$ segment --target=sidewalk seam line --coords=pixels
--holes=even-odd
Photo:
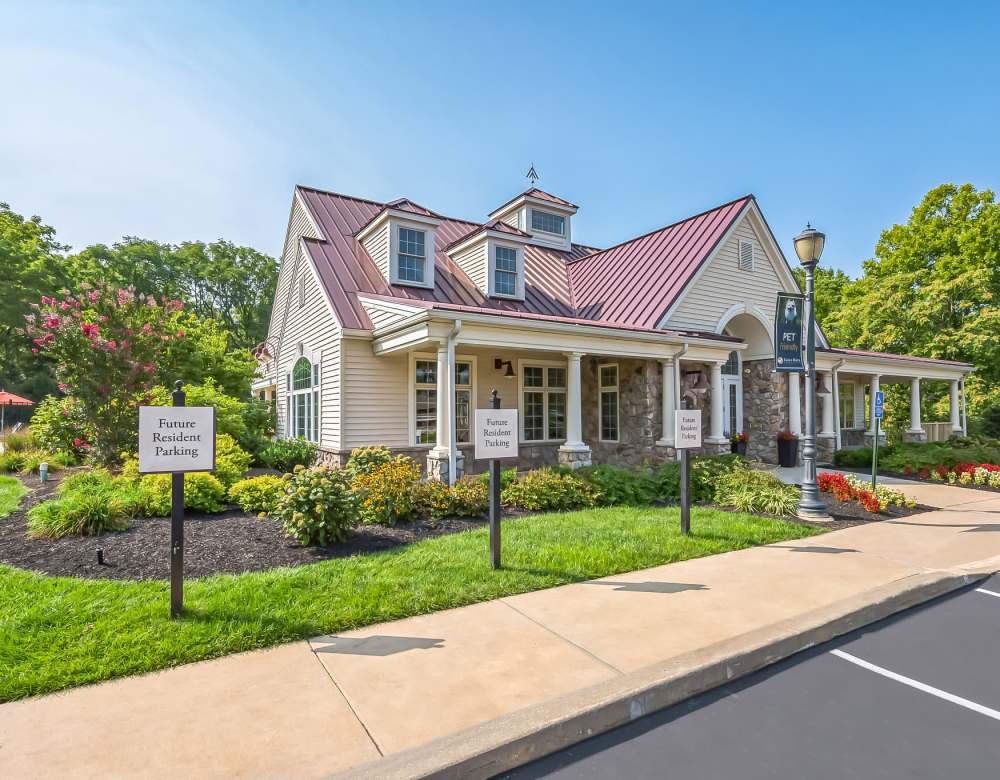
[[[376,750],[380,757],[384,757],[385,753],[357,711],[344,690],[339,686],[332,673],[318,657],[314,649],[313,650],[311,641],[307,640],[310,652],[329,678],[331,682],[343,698],[346,703]]]
[[[620,676],[624,675],[624,672],[591,651],[528,615],[508,602],[505,598],[501,598],[500,601],[521,616],[563,641],[574,647]]]

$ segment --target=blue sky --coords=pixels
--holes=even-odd
[[[732,4],[484,3],[43,3],[0,3],[0,70],[5,75],[0,110],[0,198],[22,213],[39,214],[75,247],[136,235],[170,241],[225,238],[278,254],[295,182],[386,201],[404,195],[443,213],[477,220],[526,186],[524,172],[534,162],[543,187],[580,205],[573,238],[603,247],[753,191],[788,256],[792,237],[809,219],[829,235],[824,262],[856,274],[884,227],[904,219],[926,190],[945,181],[970,181],[980,188],[1000,187],[999,6],[985,3],[736,3]]]

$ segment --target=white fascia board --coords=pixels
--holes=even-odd
[[[485,229],[476,232],[462,242],[451,247],[446,251],[449,256],[459,253],[489,239],[504,242],[527,244],[531,242],[531,238],[527,236],[522,236],[491,229]]]
[[[425,226],[436,227],[442,223],[440,219],[423,215],[408,211],[390,208],[386,208],[354,236],[360,243],[390,219],[407,222],[416,223],[421,227]]]
[[[357,296],[362,305],[366,307],[370,306],[400,314],[409,315],[420,313],[426,311],[426,307],[413,306],[397,301],[388,301],[384,299],[371,297],[360,292]]]
[[[295,189],[295,198],[303,210],[316,234],[315,237],[324,240],[328,240],[320,228],[318,223],[305,200],[302,196],[301,191],[297,186]]]
[[[331,298],[324,283],[321,278],[307,246],[304,238],[300,238],[300,252],[309,268],[315,282],[323,294],[324,299],[327,303],[327,307],[338,329],[342,328],[342,324],[337,315]],[[293,277],[290,287],[290,292],[294,284],[295,278]],[[291,294],[289,297],[289,306],[291,301]]]
[[[539,208],[541,210],[548,210],[556,212],[566,216],[571,216],[578,212],[578,208],[574,207],[566,206],[542,199],[526,195],[521,195],[515,200],[495,210],[488,215],[488,218],[492,220],[516,210],[526,205]]]
[[[920,378],[930,380],[959,380],[973,372],[974,368],[970,366],[950,366],[925,362],[918,359],[879,358],[870,356],[856,356],[840,353],[828,353],[823,357],[833,362],[844,361],[839,370],[841,374],[879,375],[886,381],[891,381],[892,377],[903,379]],[[817,353],[817,361],[819,365],[821,354]]]

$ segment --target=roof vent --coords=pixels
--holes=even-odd
[[[754,244],[750,241],[739,240],[738,266],[740,270],[752,272],[754,267]]]

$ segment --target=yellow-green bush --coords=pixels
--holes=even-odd
[[[272,515],[282,521],[285,532],[299,541],[302,545],[313,544],[324,545],[346,539],[350,528],[357,524],[358,516],[356,501],[346,471],[321,466],[308,469],[296,466],[295,474],[285,474],[286,490],[277,502]]]
[[[220,481],[210,473],[195,472],[184,474],[184,501],[186,509],[208,513],[222,512],[226,507],[226,490]],[[141,477],[138,483],[139,487],[149,495],[149,515],[154,516],[166,516],[170,514],[171,506],[171,474],[148,474]]]
[[[467,476],[457,481],[453,488],[444,483],[434,480],[419,482],[414,486],[414,497],[415,513],[420,516],[437,520],[448,516],[473,517],[483,515],[488,510],[488,486],[483,480]]]
[[[529,472],[502,490],[502,498],[503,504],[527,510],[546,510],[559,511],[585,508],[595,506],[601,501],[601,494],[597,488],[571,474],[547,468],[543,468]]]
[[[263,475],[241,480],[230,486],[228,493],[229,500],[245,511],[269,514],[273,511],[278,501],[284,493],[286,488],[286,481],[281,477],[273,475]]]
[[[235,439],[228,434],[223,433],[216,436],[216,467],[214,475],[227,490],[240,479],[243,474],[249,469],[252,459],[251,455],[240,447]]]

